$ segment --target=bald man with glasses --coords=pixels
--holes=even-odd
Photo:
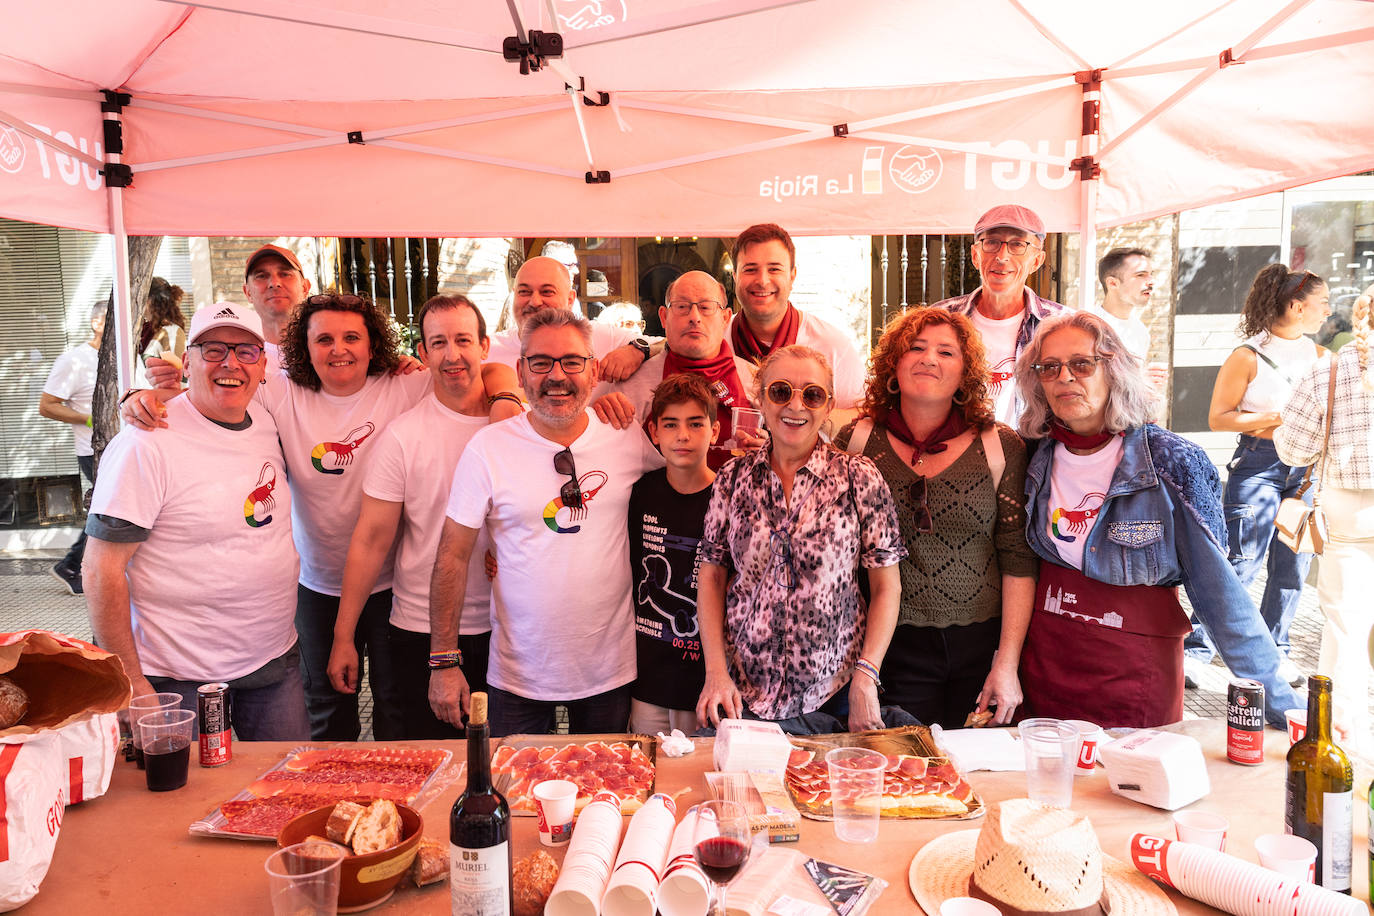
[[[1067,310],[1064,305],[1040,297],[1027,287],[1027,281],[1044,263],[1045,224],[1035,212],[1021,205],[1006,204],[993,207],[981,216],[975,226],[971,249],[973,265],[978,269],[982,284],[970,293],[942,300],[934,304],[967,316],[980,334],[986,350],[990,375],[989,392],[994,400],[997,420],[1014,428],[1021,411],[1013,380],[1015,363],[1042,321]]]

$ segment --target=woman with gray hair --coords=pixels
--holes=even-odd
[[[1265,685],[1268,721],[1282,726],[1285,711],[1303,704],[1277,673],[1280,653],[1228,561],[1219,476],[1203,449],[1152,423],[1158,397],[1135,359],[1104,320],[1080,311],[1045,321],[1019,359],[1015,375],[1024,410],[1018,429],[1027,440],[1041,440],[1027,468],[1027,541],[1042,560],[1033,613],[1021,659],[1022,715],[1086,719],[1103,726],[1152,727],[1180,720],[1183,706],[1183,639],[1191,629],[1176,590],[1181,583],[1232,672]]]

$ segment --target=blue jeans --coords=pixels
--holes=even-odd
[[[78,537],[60,563],[72,571],[79,574],[82,568],[87,537],[84,527]],[[94,455],[79,456],[77,460],[80,472],[79,481],[83,475],[86,481],[93,481],[94,473]]]
[[[357,741],[361,732],[357,695],[334,691],[327,672],[340,598],[313,591],[299,584],[296,624],[301,652],[301,665],[311,723],[311,737],[317,740]],[[366,656],[368,682],[374,700],[373,740],[394,740],[402,737],[403,730],[389,648],[389,619],[393,596],[389,588],[371,595],[365,604],[355,630],[354,640],[360,663]]]
[[[1242,434],[1228,470],[1224,501],[1228,538],[1228,559],[1242,585],[1248,589],[1263,565],[1267,570],[1266,586],[1258,610],[1279,649],[1286,653],[1290,646],[1289,630],[1297,609],[1311,560],[1310,554],[1296,554],[1280,541],[1273,524],[1281,500],[1296,496],[1306,469],[1289,467],[1279,459],[1272,441]],[[1215,649],[1199,623],[1184,644],[1186,653],[1205,662],[1215,654]],[[1310,488],[1304,498],[1310,505],[1313,493]]]
[[[251,673],[229,682],[230,719],[235,736],[242,741],[309,741],[310,729],[300,668],[299,646],[293,646],[290,650]],[[205,682],[181,680],[151,675],[148,679],[156,691],[180,693],[182,697],[182,708],[198,711],[197,689]]]
[[[562,705],[569,711],[570,734],[624,733],[627,727],[631,702],[631,684],[585,698],[563,701],[544,701],[525,698],[492,686],[488,686],[490,728],[492,737],[503,737],[514,734],[548,734],[554,731],[556,721],[555,707]]]

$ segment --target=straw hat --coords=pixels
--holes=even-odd
[[[946,898],[962,896],[981,896],[1008,913],[1145,916],[1177,914],[1173,903],[1151,880],[1119,860],[1103,855],[1090,821],[1072,811],[1022,799],[1013,799],[991,806],[981,829],[947,834],[930,841],[915,855],[909,870],[909,884],[918,903],[929,916],[935,916]]]

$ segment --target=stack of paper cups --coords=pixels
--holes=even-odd
[[[710,888],[708,880],[701,871],[694,858],[693,834],[695,828],[697,808],[693,805],[673,831],[667,864],[657,894],[659,912],[666,916],[701,916],[706,913],[710,900]]]
[[[676,807],[672,798],[663,794],[654,794],[631,818],[602,902],[602,913],[606,916],[655,916],[659,880],[663,874],[675,825]]]
[[[558,878],[546,904],[545,916],[579,916],[598,913],[620,842],[622,822],[619,797],[609,792],[599,792],[580,814]]]
[[[1131,838],[1130,851],[1133,864],[1142,872],[1194,899],[1238,916],[1369,916],[1364,902],[1310,883],[1301,882],[1260,866],[1199,845],[1137,833]]]

